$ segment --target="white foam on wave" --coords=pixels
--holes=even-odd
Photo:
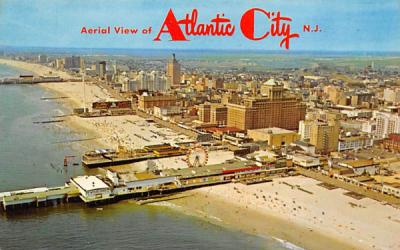
[[[157,206],[161,206],[170,208],[180,210],[185,210],[183,207],[167,201],[159,201],[161,202],[157,202],[148,204],[148,205]],[[195,210],[194,214],[193,212],[192,214],[195,216],[206,217],[209,219],[216,220],[214,221],[222,222],[222,219],[218,217],[214,216],[208,214],[203,211],[199,210]]]
[[[222,222],[222,219],[218,217],[212,216],[207,216],[210,218],[216,220],[220,222]]]
[[[279,238],[273,237],[272,238],[277,241],[281,244],[281,245],[287,249],[296,250],[305,250],[305,249],[285,240]],[[179,210],[184,208],[183,207],[167,201],[159,201],[161,202],[157,202],[148,204],[149,205],[166,207]],[[205,217],[219,222],[224,222],[221,218],[207,214],[206,212],[199,210],[195,210],[193,214],[193,215],[201,217]],[[271,237],[266,236],[262,235],[258,235],[259,237],[271,239]]]
[[[305,249],[298,246],[285,240],[279,238],[273,237],[273,239],[274,239],[283,245],[285,248],[295,250],[305,250]]]
[[[156,206],[168,207],[169,208],[178,209],[182,208],[182,207],[170,202],[166,201],[159,201],[161,202],[156,202],[147,204],[147,205]]]
[[[65,114],[64,111],[63,111],[60,109],[56,109],[53,111],[59,115],[64,115]]]

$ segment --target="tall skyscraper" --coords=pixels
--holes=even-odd
[[[142,90],[149,90],[150,81],[150,77],[149,76],[146,72],[142,71],[140,71],[138,75],[137,79],[139,82],[141,91]]]
[[[139,84],[139,89],[144,90],[153,91],[157,92],[161,91],[161,92],[166,90],[166,79],[164,75],[160,75],[158,72],[154,71],[148,73],[144,71],[140,71],[137,76],[136,80]]]
[[[173,57],[168,61],[167,66],[167,84],[170,86],[177,86],[179,85],[181,81],[180,76],[181,78],[181,67],[175,57],[175,54],[172,54]]]
[[[299,123],[299,129],[300,139],[303,140],[308,140],[310,139],[311,129],[311,125],[312,127],[313,120],[301,120]]]
[[[208,123],[210,122],[211,106],[212,105],[208,104],[204,103],[199,105],[198,116],[199,114],[199,119],[201,122]]]
[[[219,125],[226,125],[227,121],[227,109],[225,105],[218,103],[205,103],[199,105],[198,116],[199,114],[199,119],[201,122],[214,124]]]
[[[310,144],[314,145],[317,153],[327,154],[331,152],[338,151],[338,146],[340,131],[340,124],[341,114],[339,113],[323,110],[315,110],[315,111],[308,113],[306,119],[300,122],[299,131],[302,140],[309,140]]]
[[[99,76],[101,79],[105,79],[106,77],[106,61],[100,61],[97,66],[97,72]]]
[[[82,57],[76,56],[72,56],[70,57],[65,57],[64,64],[64,68],[69,70],[80,71],[83,69],[83,59],[80,58]]]
[[[153,71],[149,74],[150,78],[150,83],[149,90],[154,91],[165,91],[166,89],[166,80],[164,76],[159,74],[157,71]]]
[[[318,120],[312,122],[310,133],[310,144],[314,145],[317,153],[327,154],[338,150],[338,146],[340,129],[339,121],[336,119],[330,119],[326,121]]]
[[[64,70],[64,66],[65,62],[64,64],[64,59],[56,59],[55,61],[55,65],[56,69],[60,70]]]

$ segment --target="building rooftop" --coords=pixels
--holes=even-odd
[[[273,134],[283,134],[296,133],[293,131],[281,128],[275,127],[271,127],[273,128],[269,128],[255,129],[250,130],[248,131],[253,131],[262,133]]]
[[[220,171],[228,170],[232,170],[246,167],[250,165],[254,165],[254,163],[250,161],[247,162],[243,161],[235,160],[231,160],[221,164],[209,165],[201,167],[193,168],[173,169],[169,169],[163,170],[162,176],[175,176],[190,177],[207,176],[215,174],[219,174],[222,172]]]
[[[365,134],[359,134],[359,135],[343,136],[342,135],[339,139],[339,141],[356,141],[361,139],[365,139],[369,138],[369,136]]]
[[[340,163],[342,165],[349,166],[353,168],[358,168],[370,166],[375,165],[373,160],[347,160]]]
[[[318,157],[313,157],[308,155],[300,154],[293,154],[293,158],[295,158],[307,161],[313,161],[319,159]]]
[[[99,189],[109,188],[109,186],[96,176],[79,176],[74,178],[73,177],[73,181],[81,188],[87,191]]]
[[[243,130],[233,127],[209,127],[207,128],[203,128],[204,131],[205,129],[205,131],[214,133],[217,132],[226,133],[243,132]]]
[[[270,79],[262,84],[265,84],[263,85],[275,86],[279,86],[277,82],[276,83],[275,79],[272,78]]]
[[[295,141],[291,144],[307,147],[315,147],[315,146],[307,142],[300,140],[296,140],[298,141]]]

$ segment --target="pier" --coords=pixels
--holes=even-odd
[[[16,78],[8,78],[0,79],[0,85],[19,84],[36,84],[50,82],[63,82],[64,80],[58,76],[45,76],[35,77],[32,75],[20,75],[20,77]]]
[[[118,151],[110,149],[99,149],[92,151],[86,152],[82,157],[82,164],[89,168],[102,167],[106,167],[137,162],[142,161],[162,158],[176,156],[180,156],[186,154],[186,148],[172,146],[168,144],[161,144],[159,145],[147,146],[142,149],[132,150],[126,150],[121,147]]]
[[[253,162],[247,162],[236,160],[232,162],[193,168],[157,170],[138,173],[134,172],[119,172],[107,170],[106,176],[78,176],[73,178],[63,186],[50,188],[45,187],[0,193],[0,204],[5,211],[27,207],[38,207],[63,202],[67,202],[72,199],[77,199],[88,205],[93,205],[116,202],[123,199],[129,199],[133,198],[138,200],[159,198],[170,194],[177,193],[192,189],[206,186],[223,184],[233,182],[239,182],[245,185],[270,181],[274,178],[290,175],[293,169],[286,167],[256,166]]]
[[[73,198],[79,197],[79,191],[74,185],[65,184],[65,186],[55,187],[50,188],[44,187],[22,190],[7,192],[0,193],[0,204],[6,212],[8,208],[14,209],[31,206],[38,207],[42,206],[46,206],[49,204],[56,204],[62,202],[67,202]]]

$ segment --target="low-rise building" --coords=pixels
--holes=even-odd
[[[371,175],[375,175],[378,169],[378,164],[375,164],[373,160],[348,160],[341,162],[337,165],[351,169],[356,174],[361,175],[365,173],[367,173]]]
[[[315,153],[315,146],[307,142],[299,140],[296,141],[292,143],[291,142],[291,146],[300,148],[303,151],[308,154],[314,155]]]
[[[400,134],[390,134],[388,138],[383,141],[383,145],[385,149],[397,152],[400,152]]]
[[[365,134],[360,134],[354,135],[348,134],[350,135],[342,135],[339,137],[338,150],[338,151],[355,150],[370,147],[374,146],[373,145],[373,140],[369,135]]]
[[[296,154],[288,156],[288,159],[292,159],[293,165],[302,167],[306,168],[317,167],[321,165],[320,160],[318,157],[314,157],[306,155],[300,154]]]
[[[155,107],[161,107],[161,108],[165,107],[176,106],[177,104],[177,97],[173,95],[157,95],[153,96],[145,95],[140,95],[138,99],[139,109],[143,110],[152,109]]]
[[[295,141],[299,139],[299,135],[295,132],[293,131],[280,128],[272,127],[274,128],[270,128],[258,129],[248,130],[248,136],[254,140],[255,141],[263,141],[267,142],[267,145],[271,147],[279,147],[288,145]]]
[[[171,106],[167,107],[154,107],[154,109],[153,113],[156,117],[160,117],[160,118],[169,116],[178,115],[182,114],[182,108],[178,106]]]
[[[340,111],[341,113],[346,115],[349,118],[371,118],[373,113],[372,110],[364,109],[356,109],[352,110],[342,110]]]
[[[95,176],[77,176],[79,177],[72,178],[71,181],[79,190],[81,194],[81,199],[85,201],[86,202],[92,202],[109,199],[112,198],[112,193],[110,187],[103,181],[97,177]]]

